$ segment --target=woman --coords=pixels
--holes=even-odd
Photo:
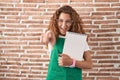
[[[84,60],[82,61],[73,59],[69,56],[64,53],[62,53],[63,49],[64,41],[65,40],[64,36],[65,36],[67,31],[76,32],[76,33],[85,34],[85,33],[82,27],[83,23],[81,19],[78,14],[71,6],[66,5],[61,7],[53,14],[53,15],[51,19],[50,23],[48,27],[48,29],[44,35],[43,36],[42,42],[43,41],[47,46],[49,42],[50,43],[52,47],[51,55],[49,64],[47,78],[46,80],[82,80],[82,69],[92,68],[92,62],[90,54],[90,50],[88,45],[87,43],[86,48],[83,56]],[[70,67],[71,65],[72,67],[72,68]],[[62,57],[59,57],[60,56]],[[69,67],[66,67],[67,66]]]

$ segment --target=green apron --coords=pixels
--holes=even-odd
[[[53,48],[51,52],[50,62],[49,63],[48,72],[46,80],[82,80],[82,70],[80,68],[76,68],[62,67],[58,65],[58,60],[59,54],[61,54],[62,53],[64,44],[65,38],[61,38],[59,37],[56,41],[56,43]]]

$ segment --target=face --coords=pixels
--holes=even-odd
[[[72,25],[72,21],[70,15],[66,13],[61,13],[58,20],[58,27],[61,35],[65,35],[68,30],[69,30],[71,25]]]

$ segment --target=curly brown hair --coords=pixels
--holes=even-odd
[[[57,38],[60,33],[58,27],[58,25],[57,20],[58,20],[61,13],[65,13],[69,14],[73,22],[71,26],[70,25],[70,30],[69,31],[78,33],[85,34],[85,33],[83,29],[83,23],[79,15],[72,7],[68,5],[65,5],[61,7],[57,10],[56,11],[51,18],[49,26],[48,25],[48,30],[50,30],[55,34],[56,38]]]

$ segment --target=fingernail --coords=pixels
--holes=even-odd
[[[59,53],[59,57],[63,57],[60,55]]]

